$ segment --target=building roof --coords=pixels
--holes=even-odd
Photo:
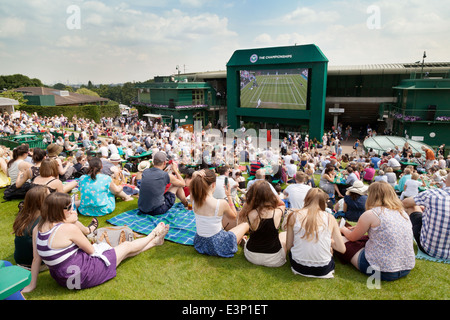
[[[10,106],[19,105],[19,102],[17,100],[1,97],[0,98],[0,106]]]
[[[336,75],[343,74],[341,75],[370,74],[408,74],[413,73],[422,72],[422,63],[389,63],[387,64],[372,64],[364,65],[334,66],[328,66],[328,74],[332,75]],[[450,62],[431,62],[429,63],[424,63],[423,68],[423,73],[450,73]]]
[[[37,95],[35,96],[44,95],[53,95],[55,98],[55,106],[62,105],[87,104],[91,103],[104,102],[110,101],[109,99],[98,97],[80,94],[67,91],[50,88],[42,87],[22,87],[13,90],[17,92],[21,92],[25,95]]]
[[[328,64],[328,75],[347,75],[380,74],[378,75],[387,74],[403,74],[418,73],[422,72],[422,63],[387,63],[385,64],[350,65],[332,65]],[[219,70],[217,71],[196,72],[183,74],[185,76],[189,79],[195,79],[197,82],[205,79],[218,79],[227,77],[227,70]],[[450,73],[450,62],[428,62],[424,64],[423,73]]]

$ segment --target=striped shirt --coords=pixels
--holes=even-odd
[[[429,189],[420,193],[413,198],[417,206],[425,206],[425,209],[422,220],[422,227],[420,237],[421,244],[430,256],[442,259],[450,259],[450,187],[446,187],[442,188],[437,188]]]
[[[65,248],[59,249],[55,249],[51,248],[51,243],[50,238],[53,233],[58,230],[62,223],[55,225],[51,230],[43,233],[38,232],[37,239],[37,251],[39,255],[43,261],[47,266],[54,266],[59,264],[65,261],[75,253],[79,250],[78,246],[74,243]]]

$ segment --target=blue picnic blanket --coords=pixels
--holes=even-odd
[[[450,264],[450,260],[436,258],[432,257],[427,254],[423,252],[419,249],[417,247],[417,251],[416,258],[418,259],[437,262],[443,263]]]
[[[117,226],[121,226],[125,225],[132,229],[135,232],[148,235],[160,222],[171,225],[169,231],[165,238],[167,240],[186,245],[193,245],[193,241],[196,233],[196,227],[194,211],[185,209],[182,203],[177,203],[164,214],[154,216],[142,214],[136,209],[122,213],[106,221]]]

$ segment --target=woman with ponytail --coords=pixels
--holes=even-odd
[[[216,174],[211,170],[206,169],[194,172],[192,180],[190,184],[190,194],[193,201],[193,208],[196,220],[196,234],[194,240],[194,247],[199,253],[208,255],[224,257],[233,257],[238,250],[237,246],[249,230],[249,226],[247,222],[237,224],[237,214],[230,191],[229,185],[225,185],[225,192],[228,200],[219,199],[215,199],[213,195],[216,185]]]
[[[26,144],[22,144],[13,149],[13,154],[12,159],[8,162],[7,167],[7,171],[8,175],[11,179],[11,185],[15,185],[17,179],[19,175],[19,173],[27,170],[32,167],[31,163],[24,160],[28,157],[29,150],[29,146]]]
[[[335,218],[330,214],[325,211],[328,196],[324,191],[318,188],[312,188],[308,192],[305,198],[303,208],[292,211],[288,217],[287,226],[287,250],[290,250],[289,255],[292,270],[294,273],[309,277],[328,278],[333,278],[335,266],[332,249],[345,254],[346,248],[339,228]]]
[[[87,216],[103,216],[115,211],[115,197],[116,195],[120,197],[125,201],[133,200],[133,198],[125,194],[122,189],[122,186],[118,186],[113,182],[111,177],[101,173],[102,167],[102,161],[98,158],[94,157],[89,160],[89,168],[86,175],[81,176],[78,185],[81,193],[78,211],[80,213]]]

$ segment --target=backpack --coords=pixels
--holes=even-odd
[[[19,188],[17,188],[15,184],[11,185],[7,188],[4,191],[4,195],[3,197],[5,201],[9,201],[17,199],[24,199],[27,192],[31,187],[31,183],[27,182],[26,182]]]
[[[128,162],[124,165],[124,168],[128,170],[130,173],[133,172],[137,172],[138,170],[138,164],[133,162],[134,163]]]

